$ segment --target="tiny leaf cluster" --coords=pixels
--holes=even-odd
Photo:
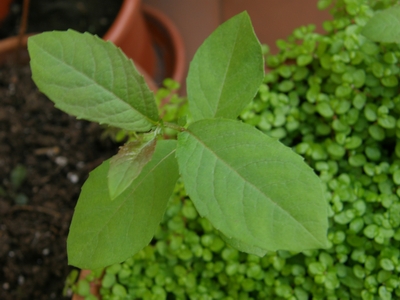
[[[264,69],[262,49],[254,33],[249,16],[244,12],[221,25],[201,46],[192,61],[187,79],[190,123],[182,125],[168,122],[160,118],[154,96],[132,62],[115,46],[87,33],[81,34],[70,30],[66,32],[49,32],[31,37],[28,42],[33,78],[38,87],[62,110],[81,118],[133,132],[136,138],[127,142],[114,157],[104,162],[92,172],[84,185],[73,217],[67,244],[69,263],[81,268],[96,269],[126,260],[149,244],[163,216],[177,180],[181,177],[187,191],[200,215],[206,217],[226,241],[238,249],[262,256],[267,252],[280,249],[296,251],[325,247],[327,243],[327,205],[320,179],[298,154],[254,127],[236,120],[240,113],[254,98],[264,78]],[[177,139],[161,139],[166,128],[178,130]]]

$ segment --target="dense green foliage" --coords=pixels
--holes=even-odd
[[[241,119],[269,135],[277,138],[305,157],[308,164],[317,170],[325,188],[325,194],[329,202],[329,249],[296,253],[284,251],[268,252],[264,258],[240,253],[226,245],[206,219],[200,218],[183,189],[179,185],[152,244],[123,264],[109,267],[103,279],[103,299],[165,299],[166,295],[173,295],[178,299],[296,299],[343,299],[384,300],[400,298],[400,141],[400,100],[398,83],[400,78],[400,46],[393,44],[372,42],[359,33],[376,11],[391,5],[394,1],[347,0],[336,2],[333,11],[334,19],[323,24],[327,34],[316,34],[313,26],[299,27],[288,39],[278,41],[279,55],[267,55],[266,62],[271,71],[267,74],[256,98],[241,114]],[[333,1],[318,1],[322,9]]]
[[[273,138],[269,137],[253,127],[237,120],[239,114],[255,96],[264,77],[263,53],[247,13],[243,12],[224,23],[203,43],[193,58],[187,80],[188,84],[189,114],[193,117],[190,123],[170,123],[160,117],[155,97],[134,65],[116,46],[87,33],[82,34],[74,31],[44,33],[31,37],[28,42],[33,78],[38,87],[61,109],[76,116],[125,130],[131,138],[114,157],[104,162],[92,172],[83,186],[73,217],[67,242],[68,260],[71,265],[92,270],[102,268],[126,260],[149,244],[164,214],[176,183],[180,175],[188,193],[200,214],[208,219],[228,243],[239,250],[263,256],[267,251],[284,250],[297,251],[327,247],[327,203],[323,193],[321,181],[300,155]],[[178,139],[165,140],[165,128],[176,129]]]

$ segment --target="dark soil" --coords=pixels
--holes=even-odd
[[[72,268],[67,266],[66,239],[73,211],[82,185],[91,170],[117,151],[117,146],[109,140],[100,139],[103,129],[95,124],[76,119],[54,108],[53,103],[38,91],[31,79],[29,66],[20,67],[13,65],[0,67],[0,299],[5,300],[32,299],[64,299],[62,293],[65,279]],[[18,169],[27,171],[26,178],[20,186],[13,185],[10,177],[13,171]]]
[[[103,1],[95,0],[30,0],[30,4],[28,26],[28,32],[40,32],[52,30],[61,30],[74,29],[80,32],[88,32],[102,36],[104,35],[116,16],[121,6],[122,0]],[[0,38],[16,35],[18,33],[21,20],[22,10],[22,4],[23,0],[14,0],[11,6],[10,14],[8,16],[0,26]]]
[[[0,65],[0,300],[39,299],[67,299],[63,294],[64,282],[72,268],[67,265],[66,240],[73,211],[83,183],[91,170],[116,152],[118,147],[109,140],[100,139],[104,130],[95,124],[76,119],[54,108],[53,103],[38,91],[31,79],[30,68],[26,65],[22,67],[15,64]],[[64,30],[70,28],[83,32],[87,31],[103,36],[118,12],[123,0],[106,1],[90,0],[31,0],[28,27],[28,32],[38,32],[50,30]],[[15,0],[11,6],[11,13],[0,26],[0,38],[16,35],[20,22],[22,0]],[[26,177],[21,184],[15,184],[11,178],[16,170],[26,171]]]

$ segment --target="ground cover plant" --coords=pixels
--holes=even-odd
[[[326,34],[315,34],[313,25],[297,28],[288,39],[277,41],[280,51],[277,55],[266,54],[266,64],[270,70],[253,101],[240,113],[241,120],[278,139],[305,157],[307,163],[316,170],[324,186],[325,196],[329,202],[328,249],[297,252],[285,251],[268,251],[264,257],[241,253],[226,244],[207,220],[198,215],[182,185],[178,186],[152,243],[127,261],[106,268],[102,284],[103,299],[164,299],[168,297],[180,299],[372,299],[397,299],[400,295],[399,277],[400,267],[400,187],[400,125],[399,66],[400,50],[396,40],[377,42],[371,40],[366,28],[369,20],[383,10],[396,2],[358,0],[354,1],[334,1],[332,10],[333,20],[324,23]],[[333,1],[319,1],[320,8],[327,8]]]
[[[254,33],[247,13],[242,13],[225,23],[206,40],[193,59],[187,80],[190,118],[187,124],[173,124],[160,119],[154,96],[132,63],[113,45],[87,33],[81,34],[74,31],[44,33],[31,37],[28,42],[33,78],[38,87],[62,110],[78,117],[130,131],[131,137],[118,153],[93,171],[84,185],[74,214],[67,243],[69,263],[80,268],[97,269],[125,260],[149,244],[165,212],[179,175],[198,212],[210,221],[226,242],[239,250],[263,256],[266,252],[281,249],[295,251],[325,247],[327,243],[327,205],[319,178],[300,156],[274,138],[269,137],[252,126],[236,120],[239,114],[254,97],[264,77],[262,49]],[[177,139],[162,139],[165,127],[178,131]]]

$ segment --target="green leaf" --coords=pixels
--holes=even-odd
[[[306,54],[302,54],[297,57],[296,62],[300,67],[305,66],[312,62],[313,58],[312,55]]]
[[[79,280],[77,283],[76,290],[77,295],[86,296],[90,295],[90,285],[88,281],[86,280]]]
[[[255,34],[248,14],[243,12],[224,23],[203,43],[196,53],[191,63],[187,80],[187,90],[190,110],[195,121],[200,119],[216,117],[235,118],[255,96],[262,82],[264,75],[263,58],[261,46]]]
[[[331,5],[332,1],[333,0],[318,0],[317,5],[318,9],[323,10],[327,8]]]
[[[88,33],[81,34],[72,30],[64,32],[47,32],[30,37],[28,41],[28,48],[31,60],[32,77],[39,89],[49,97],[58,108],[77,117],[133,131],[149,131],[159,119],[154,96],[145,82],[143,76],[138,73],[132,61],[127,58],[120,49],[114,45]]]
[[[376,13],[368,22],[361,32],[365,36],[371,40],[376,42],[395,43],[400,43],[400,6],[397,5],[383,11]]]
[[[120,148],[119,152],[110,159],[110,164],[108,174],[108,184],[111,200],[114,199],[127,189],[134,179],[138,177],[144,166],[150,161],[155,149],[157,140],[154,136],[150,141],[142,141],[138,140],[129,142]]]
[[[145,165],[141,173],[124,192],[117,197],[114,201],[110,201],[107,179],[109,168],[109,159],[92,172],[84,185],[75,210],[68,238],[67,245],[69,264],[86,269],[97,269],[116,263],[122,262],[139,251],[150,242],[162,218],[178,177],[178,166],[174,155],[176,147],[176,140],[158,141],[153,157],[150,162]]]
[[[301,157],[275,139],[269,137],[251,126],[234,120],[218,119],[206,119],[194,123],[178,135],[178,146],[176,154],[181,174],[187,191],[200,214],[209,219],[212,224],[226,236],[250,247],[255,247],[271,251],[280,250],[301,251],[306,249],[326,247],[327,243],[327,205],[320,180],[309,166],[305,164]]]

